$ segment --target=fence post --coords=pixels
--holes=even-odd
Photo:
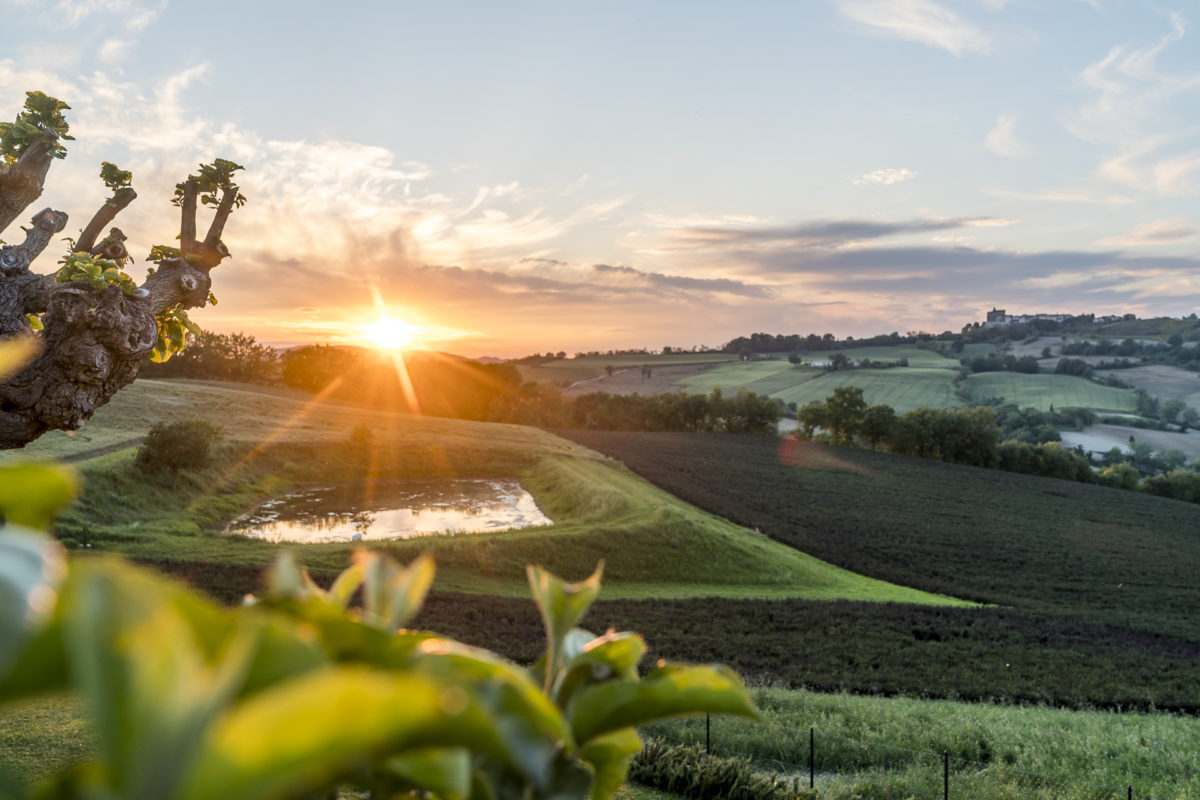
[[[943,756],[944,778],[944,800],[949,800],[949,763],[948,750],[944,750]]]
[[[710,714],[706,714],[706,754],[711,754],[711,723]]]
[[[810,789],[815,789],[815,726],[810,726]]]
[[[1132,785],[1128,786],[1128,800],[1133,800],[1133,794]]]

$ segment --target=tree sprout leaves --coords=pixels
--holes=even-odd
[[[435,568],[432,557],[427,554],[421,555],[406,568],[400,566],[391,559],[374,552],[362,550],[355,554],[356,563],[362,564],[365,620],[387,631],[394,631],[413,617],[419,610],[432,584]]]
[[[683,713],[726,713],[756,718],[758,714],[740,680],[735,673],[723,666],[690,666],[668,665],[657,669],[640,682],[606,682],[580,690],[569,703],[566,714],[578,742],[583,745],[597,737],[612,731]]]
[[[603,566],[601,561],[594,573],[586,580],[576,583],[568,583],[537,566],[529,566],[526,571],[533,598],[541,613],[548,638],[545,684],[548,690],[555,681],[562,662],[564,645],[568,634],[578,624],[598,595],[600,589]]]

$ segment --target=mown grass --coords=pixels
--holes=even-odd
[[[857,697],[760,687],[752,693],[768,721],[760,724],[729,718],[712,719],[711,746],[717,754],[749,756],[766,769],[783,774],[809,773],[809,727],[815,729],[817,786],[823,798],[941,796],[943,772],[942,752],[948,753],[951,761],[951,796],[987,799],[1039,796],[1038,787],[1052,789],[1055,797],[1091,797],[1084,788],[1110,788],[1122,799],[1131,785],[1137,797],[1186,798],[1200,796],[1200,766],[1194,756],[1200,749],[1200,727],[1194,718],[1160,714],[1097,711],[1068,711],[1040,706],[1005,706],[898,698]],[[662,723],[646,729],[647,733],[673,741],[705,742],[703,719]]]
[[[790,389],[776,392],[774,396],[786,402],[794,402],[799,405],[824,401],[839,386],[857,386],[863,389],[864,398],[868,404],[888,404],[899,414],[925,406],[947,408],[955,408],[964,405],[956,396],[953,380],[956,373],[946,369],[910,367],[888,369],[859,369],[834,371],[802,383]]]
[[[1002,397],[1006,403],[1048,411],[1052,406],[1059,409],[1072,407],[1121,412],[1133,411],[1135,407],[1134,391],[1103,386],[1075,376],[1052,374],[1029,374],[1009,372],[975,373],[966,379],[973,397],[979,399]]]
[[[600,455],[547,432],[525,427],[376,413],[339,407],[317,407],[268,445],[274,434],[263,418],[294,419],[302,406],[285,398],[237,390],[223,396],[219,387],[169,384],[167,396],[191,411],[187,404],[215,407],[230,437],[213,464],[200,471],[184,473],[179,491],[171,491],[169,476],[147,476],[134,467],[132,448],[80,462],[85,494],[57,522],[57,533],[69,546],[114,552],[149,562],[196,562],[260,566],[273,559],[282,546],[221,532],[242,511],[293,486],[363,481],[406,478],[517,477],[556,524],[550,527],[488,534],[428,537],[374,544],[405,561],[428,549],[438,558],[440,588],[513,595],[525,593],[525,565],[536,562],[571,579],[586,577],[602,559],[606,566],[606,595],[634,597],[802,597],[941,604],[963,603],[856,575],[687,505]],[[348,564],[354,545],[289,545],[314,570],[336,571]],[[152,386],[112,404],[125,426],[122,435],[137,432],[130,420],[161,403]],[[351,426],[365,419],[370,420],[373,446],[360,454],[347,444]],[[102,421],[92,421],[87,430],[99,440],[109,436]]]
[[[678,384],[686,391],[705,393],[718,386],[728,395],[740,387],[801,405],[823,401],[839,386],[860,386],[869,404],[886,403],[900,413],[924,406],[939,407],[959,407],[964,403],[955,396],[954,373],[947,369],[914,366],[885,369],[857,369],[828,372],[813,368],[797,368],[785,361],[738,362],[680,380]],[[956,362],[919,350],[915,351],[926,356],[932,355],[944,362],[958,366]],[[898,350],[902,348],[864,348],[864,350]]]

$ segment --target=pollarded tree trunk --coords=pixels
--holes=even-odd
[[[0,247],[0,339],[28,335],[38,340],[38,356],[19,373],[0,379],[0,449],[22,447],[50,429],[76,430],[120,389],[136,379],[140,364],[158,342],[158,316],[168,309],[201,307],[207,301],[211,284],[210,271],[229,254],[220,237],[238,195],[236,186],[225,188],[208,233],[202,242],[196,237],[197,178],[182,183],[180,243],[181,257],[165,259],[140,288],[127,294],[117,285],[98,290],[83,282],[57,283],[52,276],[31,272],[30,265],[67,223],[67,214],[47,208],[34,214],[23,243]],[[46,130],[14,163],[0,167],[0,233],[41,195],[56,135]],[[98,244],[95,238],[136,195],[131,188],[122,188],[100,207],[75,244],[75,250],[110,259],[125,258],[124,235],[116,227]],[[40,315],[44,331],[33,332],[28,315]]]

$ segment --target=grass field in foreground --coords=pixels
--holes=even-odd
[[[555,523],[552,527],[488,534],[428,537],[375,544],[406,561],[429,549],[439,560],[439,586],[466,591],[524,594],[524,566],[537,562],[573,580],[587,576],[601,559],[606,562],[606,595],[640,597],[737,596],[836,598],[940,604],[957,602],[852,574],[687,505],[598,454],[546,432],[526,427],[372,412],[335,406],[317,406],[273,445],[250,458],[244,454],[272,435],[270,419],[295,419],[303,404],[283,397],[204,385],[170,383],[116,396],[109,413],[123,423],[119,435],[110,433],[102,419],[88,425],[89,445],[139,433],[133,420],[140,419],[143,433],[163,405],[160,388],[173,403],[169,407],[190,417],[199,406],[214,409],[231,440],[213,466],[182,478],[180,492],[171,492],[169,476],[148,479],[133,467],[131,448],[82,461],[85,496],[58,521],[59,536],[72,543],[154,562],[177,561],[253,565],[267,564],[282,547],[266,542],[221,534],[227,521],[253,504],[294,486],[356,481],[371,472],[385,478],[516,477]],[[355,545],[291,545],[312,568],[329,571],[344,568]],[[375,443],[371,452],[357,455],[347,445],[351,426],[369,420]]]
[[[1160,714],[1070,711],[1040,707],[1016,707],[896,698],[857,697],[763,688],[752,692],[768,720],[762,724],[725,717],[712,719],[711,742],[715,754],[748,756],[767,770],[781,774],[802,773],[807,787],[810,727],[815,728],[817,787],[823,798],[878,797],[941,797],[943,774],[942,751],[951,758],[951,796],[985,800],[1020,797],[1125,797],[1125,787],[1133,786],[1136,796],[1169,800],[1200,796],[1200,773],[1194,757],[1200,750],[1200,727],[1194,718]],[[672,741],[705,743],[704,719],[660,723],[644,732]],[[1087,793],[1084,786],[1117,790],[1112,796]]]
[[[1059,409],[1073,407],[1122,412],[1135,410],[1134,391],[1103,386],[1075,376],[1052,374],[1029,374],[1010,372],[987,372],[973,374],[967,378],[967,385],[976,399],[1003,397],[1006,403],[1047,411],[1052,406]]]

